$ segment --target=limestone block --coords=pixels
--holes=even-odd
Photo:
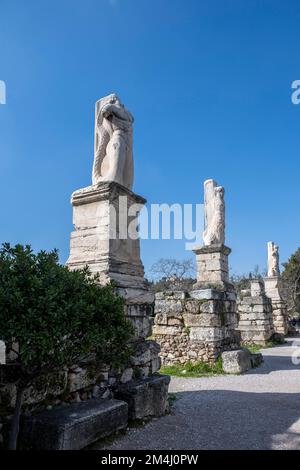
[[[170,326],[182,325],[183,323],[181,319],[168,317],[168,322],[166,323]]]
[[[220,341],[224,339],[224,329],[220,327],[191,327],[189,336],[191,340],[201,341],[206,342],[211,342]]]
[[[251,358],[250,360],[251,355],[248,350],[240,349],[238,350],[230,351],[226,351],[222,353],[222,366],[225,373],[232,374],[239,374],[245,372],[251,368]]]
[[[263,280],[258,279],[254,279],[256,280],[251,280],[251,297],[258,297],[264,294],[265,293]]]
[[[199,248],[193,249],[196,255],[197,275],[197,282],[201,284],[218,283],[218,282],[225,283],[229,281],[228,272],[228,255],[230,254],[231,250],[223,245],[211,245]]]
[[[200,303],[198,301],[192,300],[188,300],[187,302],[186,300],[185,308],[187,312],[194,314],[198,314],[200,310]]]
[[[140,239],[124,235],[119,225],[119,214],[128,216],[125,230],[127,232],[134,217],[130,215],[130,209],[133,205],[142,207],[146,201],[117,183],[109,182],[104,182],[75,192],[72,196],[74,231],[71,236],[70,255],[66,265],[71,269],[77,269],[88,265],[91,271],[100,273],[100,282],[114,280],[117,286],[121,288],[140,288],[147,291],[144,275],[144,269],[140,257]],[[126,199],[126,208],[119,202]]]
[[[183,309],[182,303],[179,299],[179,301],[168,301],[162,300],[164,301],[156,301],[155,306],[155,313],[164,313],[170,315],[178,313],[182,313]]]
[[[157,357],[153,359],[152,358],[151,365],[151,370],[152,374],[154,374],[158,371],[160,370],[161,366],[161,359],[159,356]]]
[[[145,304],[132,304],[126,305],[126,316],[129,317],[149,317],[153,315],[153,306],[150,302]]]
[[[192,314],[184,314],[184,320],[185,326],[190,327],[199,327],[197,326],[204,327],[221,327],[221,317],[218,315],[211,314],[207,314],[203,313],[205,314],[200,314],[196,315]]]
[[[260,365],[264,362],[263,355],[260,353],[253,353],[255,354],[251,354],[250,361],[251,359],[251,367],[254,368],[258,367]]]
[[[210,300],[206,302],[202,302],[200,305],[200,312],[203,313],[209,313],[211,314],[222,313],[224,308],[224,303],[220,301],[212,300]]]
[[[153,359],[156,358],[160,351],[160,346],[154,341],[149,341],[141,341],[133,345],[134,353],[132,357],[131,358],[131,364],[134,366],[142,366],[148,363]]]
[[[173,336],[180,335],[183,329],[182,327],[172,326],[154,325],[153,328],[153,335],[168,335]]]
[[[205,300],[203,299],[210,300],[221,300],[224,298],[224,294],[218,290],[214,289],[195,289],[190,292],[190,294],[191,298],[199,300]]]
[[[165,314],[160,314],[160,313],[155,316],[155,324],[160,325],[167,325],[168,323],[168,316]]]
[[[147,317],[144,316],[140,317],[130,317],[128,318],[129,320],[132,324],[134,328],[134,338],[144,338],[144,339],[150,336],[151,335],[152,327],[152,320]]]
[[[110,400],[103,400],[91,399],[91,400],[64,406],[48,411],[38,413],[26,418],[21,431],[20,439],[23,445],[30,449],[39,450],[79,450],[89,445],[98,440],[113,434],[119,430],[126,428],[128,421],[128,406],[126,402],[114,399]]]
[[[118,397],[128,403],[129,411],[129,418],[132,420],[142,419],[146,417],[154,416],[158,417],[164,415],[168,408],[168,389],[170,380],[170,376],[156,375],[146,379],[128,383],[124,386],[121,386],[118,392]]]

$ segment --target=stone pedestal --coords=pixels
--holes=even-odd
[[[71,236],[70,256],[66,264],[70,269],[82,268],[87,265],[92,273],[100,274],[100,282],[105,283],[113,280],[118,287],[139,289],[145,289],[144,270],[140,257],[140,241],[138,237],[138,232],[134,233],[134,228],[130,230],[130,226],[145,203],[145,199],[137,195],[116,183],[102,183],[79,190],[73,193],[71,200],[73,207],[73,217],[74,231]]]
[[[228,257],[232,250],[224,245],[210,245],[208,246],[204,246],[200,248],[196,248],[193,250],[196,256],[197,276],[197,283],[195,287],[196,289],[201,288],[213,287],[224,290],[229,288],[229,280]],[[232,290],[232,285],[229,289]]]
[[[288,327],[287,310],[285,302],[282,297],[281,290],[281,281],[279,276],[273,276],[264,278],[265,291],[267,296],[271,299],[273,311],[273,318],[274,328],[275,332],[285,335],[288,333]]]
[[[270,299],[265,294],[263,281],[258,280],[253,280],[251,283],[251,290],[246,296],[241,298],[238,304],[239,322],[238,328],[241,333],[241,339],[244,344],[255,344],[264,345],[269,340],[270,340],[274,333],[274,329],[272,311],[272,305]]]
[[[147,338],[151,333],[151,322],[150,318],[153,313],[154,294],[150,292],[144,277],[144,268],[140,258],[140,242],[137,229],[138,225],[137,215],[147,201],[116,182],[101,183],[79,190],[73,193],[71,200],[73,208],[73,218],[74,230],[71,235],[70,255],[66,265],[71,269],[79,269],[88,266],[91,272],[99,275],[99,284],[105,284],[111,281],[115,283],[117,292],[125,299],[127,306],[127,315],[135,327],[136,338]]]

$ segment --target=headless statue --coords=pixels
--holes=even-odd
[[[116,94],[112,94],[99,100],[96,104],[95,127],[95,143],[93,173],[92,177],[93,185],[103,182],[115,182],[131,190],[133,183],[133,157],[132,153],[133,137],[133,126],[134,118],[121,102]]]
[[[223,187],[217,185],[217,183],[213,180],[208,180],[204,182],[205,202],[205,230],[203,234],[204,246],[215,245],[224,245],[225,241],[225,207],[224,196],[225,192]]]

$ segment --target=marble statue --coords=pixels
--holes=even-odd
[[[217,185],[217,183],[211,179],[205,181],[204,185],[205,201],[205,230],[203,234],[204,246],[215,245],[224,245],[225,241],[225,208],[224,195],[225,191],[223,187]]]
[[[133,137],[133,126],[134,118],[121,102],[116,94],[112,94],[101,99],[96,103],[95,122],[95,139],[94,160],[92,180],[94,186],[100,182],[106,182],[110,181],[115,182],[131,190],[133,183],[133,157],[132,153]]]
[[[279,247],[272,242],[270,242],[272,241],[268,242],[268,277],[272,277],[279,276],[280,272],[279,263]]]

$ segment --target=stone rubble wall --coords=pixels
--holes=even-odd
[[[156,342],[160,344],[161,350],[160,356],[164,365],[184,364],[188,362],[196,363],[200,361],[214,363],[225,349],[233,349],[239,346],[239,334],[236,330],[238,323],[238,317],[236,311],[236,295],[232,292],[221,292],[214,289],[202,289],[198,291],[185,292],[181,291],[172,291],[161,292],[156,294],[153,336]]]
[[[260,295],[252,296],[250,295],[240,299],[238,303],[239,323],[238,328],[241,333],[241,339],[244,344],[258,344],[264,345],[274,335],[273,313],[271,300],[264,294]]]
[[[288,318],[287,307],[282,294],[282,281],[279,275],[264,278],[264,282],[265,292],[267,296],[271,299],[273,311],[273,318],[274,328],[275,332],[284,335],[288,334]]]
[[[146,339],[151,333],[153,304],[145,304],[127,305],[127,316],[132,322],[135,328],[135,335],[130,345],[133,351],[128,365],[123,369],[115,370],[111,366],[97,363],[93,356],[71,367],[38,379],[24,393],[24,410],[26,415],[36,411],[40,411],[68,403],[80,402],[94,398],[110,399],[119,396],[119,390],[128,384],[140,383],[143,379],[147,380],[156,375],[161,366],[161,360],[159,356],[160,348],[158,344],[151,340]],[[6,364],[0,364],[0,447],[7,438],[8,430],[16,399],[16,382],[20,375],[18,367],[14,365],[13,356],[6,352]],[[4,362],[4,356],[1,361]]]
[[[270,299],[272,300],[273,315],[273,319],[274,329],[276,333],[281,333],[279,334],[287,335],[288,333],[288,325],[287,316],[288,318],[286,303],[282,300],[274,300]]]

